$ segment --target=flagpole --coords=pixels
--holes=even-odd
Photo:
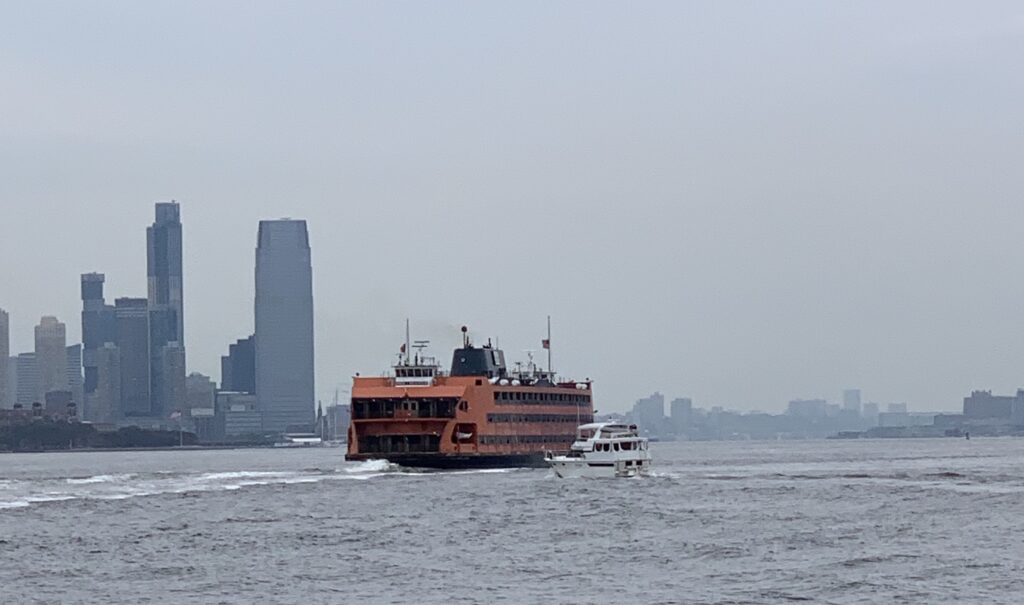
[[[551,319],[549,314],[547,317],[547,335],[548,345],[547,349],[548,355],[548,370],[549,374],[552,374],[552,380],[553,378],[552,370],[551,351]]]

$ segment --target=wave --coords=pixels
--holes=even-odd
[[[292,472],[270,471],[232,471],[228,472],[203,473],[196,478],[201,481],[214,481],[226,479],[265,478],[273,478],[294,476],[298,473]]]
[[[105,474],[101,475],[98,475],[80,478],[66,478],[66,483],[75,485],[86,484],[105,483],[109,482],[122,481],[132,478],[134,474]]]
[[[166,471],[144,474],[106,474],[77,477],[39,479],[35,481],[5,481],[4,498],[0,500],[0,510],[21,508],[38,503],[72,500],[108,500],[112,501],[165,494],[180,494],[196,492],[234,491],[246,488],[273,485],[292,485],[313,484],[330,480],[366,480],[387,475],[398,476],[402,468],[382,460],[371,460],[349,468],[334,470],[277,471],[247,470],[212,472],[193,474]]]

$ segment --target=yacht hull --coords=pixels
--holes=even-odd
[[[549,466],[559,478],[607,478],[645,476],[650,475],[651,461],[647,460],[627,461],[623,460],[613,461],[590,461],[560,457],[554,457],[547,460]]]

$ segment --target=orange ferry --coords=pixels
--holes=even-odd
[[[511,372],[506,366],[503,352],[489,343],[473,347],[463,326],[463,346],[454,351],[450,372],[444,372],[433,358],[421,355],[425,341],[416,341],[417,355],[411,355],[408,338],[391,375],[353,378],[347,460],[383,459],[406,466],[436,468],[468,468],[545,466],[544,452],[566,453],[574,441],[576,426],[594,421],[591,382],[559,381],[551,370],[541,370],[532,362]],[[551,340],[544,340],[545,349]]]

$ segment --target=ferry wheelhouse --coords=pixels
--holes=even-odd
[[[479,347],[472,344],[464,326],[462,347],[454,350],[450,370],[445,372],[434,358],[421,354],[426,341],[418,341],[410,348],[408,340],[390,374],[382,376],[357,376],[353,379],[347,460],[383,459],[406,466],[434,468],[545,467],[545,451],[568,452],[575,438],[575,426],[593,421],[592,383],[558,379],[552,371],[540,369],[532,362],[507,369],[503,351],[489,343]]]

